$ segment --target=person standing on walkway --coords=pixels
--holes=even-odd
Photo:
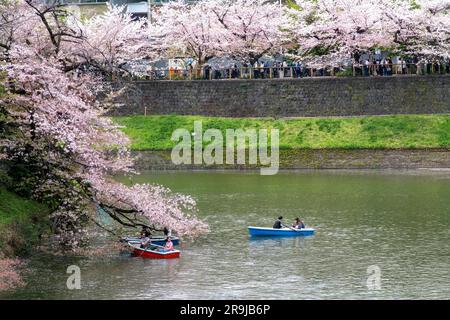
[[[368,59],[365,59],[364,62],[364,66],[363,68],[364,72],[364,76],[369,76],[369,69],[370,63]]]
[[[254,77],[255,79],[259,78],[258,61],[255,61],[254,66],[253,64],[254,73]]]
[[[205,80],[209,80],[210,76],[210,67],[207,63],[204,67],[204,78]]]

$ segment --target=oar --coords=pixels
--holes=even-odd
[[[164,251],[166,251],[166,248],[163,246],[158,245],[154,244],[151,245],[157,249],[161,250],[162,249]]]
[[[290,226],[284,225],[282,223],[283,226],[288,228],[294,231],[298,232],[299,230],[294,228]]]

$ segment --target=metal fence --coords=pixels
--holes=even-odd
[[[450,74],[450,63],[445,64],[439,63],[417,63],[377,64],[373,63],[365,65],[356,64],[349,67],[339,67],[317,68],[299,66],[279,67],[251,67],[217,68],[206,67],[201,69],[179,69],[175,68],[165,69],[150,69],[144,74],[138,77],[134,76],[131,80],[204,80],[249,79],[272,79],[318,77],[340,77],[351,76],[355,77],[374,76],[422,75],[427,75]]]
[[[58,1],[62,4],[69,4],[67,5],[74,4],[94,4],[99,3],[104,4],[110,0],[60,0]],[[46,2],[51,4],[55,2],[55,0],[47,0]]]

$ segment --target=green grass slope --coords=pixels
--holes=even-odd
[[[48,227],[47,219],[48,215],[48,209],[43,205],[34,201],[25,199],[7,190],[2,186],[0,186],[0,250],[8,256],[21,255],[29,252],[33,246],[38,241],[39,235],[47,231]]]
[[[113,120],[122,126],[122,130],[132,139],[132,150],[169,150],[178,143],[171,140],[172,131],[182,127],[193,133],[194,121],[201,120],[203,131],[210,128],[221,130],[225,139],[225,129],[265,129],[278,128],[280,135],[280,148],[287,149],[307,148],[312,149],[334,148],[353,149],[381,149],[450,148],[450,115],[407,115],[330,118],[295,118],[291,119],[251,118],[226,118],[195,116],[163,115],[159,116],[139,116],[117,117]]]

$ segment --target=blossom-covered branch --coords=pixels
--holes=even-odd
[[[305,59],[331,65],[336,64],[345,59],[354,58],[363,52],[377,48],[381,48],[404,55],[411,55],[428,59],[437,59],[441,60],[449,58],[450,31],[450,0],[417,0],[413,3],[406,1],[374,0],[320,0],[316,1],[298,0],[295,7],[287,11],[287,19],[284,28],[289,35],[295,50],[295,56]]]
[[[106,14],[83,23],[66,11],[64,19],[60,19],[63,9],[58,4],[50,5],[37,1],[26,0],[2,5],[0,17],[6,17],[0,24],[14,31],[11,36],[2,39],[6,45],[2,46],[1,85],[9,93],[1,99],[2,124],[6,129],[2,131],[0,150],[12,181],[12,188],[18,192],[32,197],[44,202],[53,210],[51,215],[52,227],[60,242],[69,246],[77,246],[81,244],[86,233],[85,226],[96,207],[103,207],[114,217],[121,215],[127,219],[115,219],[134,226],[154,224],[170,228],[182,235],[194,236],[207,231],[207,225],[195,218],[195,202],[190,197],[173,194],[163,187],[146,185],[126,186],[113,180],[110,175],[120,173],[132,173],[133,160],[128,149],[129,140],[110,119],[104,116],[102,103],[97,98],[105,83],[103,76],[118,72],[124,63],[138,57],[148,43],[144,35],[145,27],[141,21],[135,21],[118,8],[110,7]],[[15,22],[9,18],[19,9],[21,19]]]

